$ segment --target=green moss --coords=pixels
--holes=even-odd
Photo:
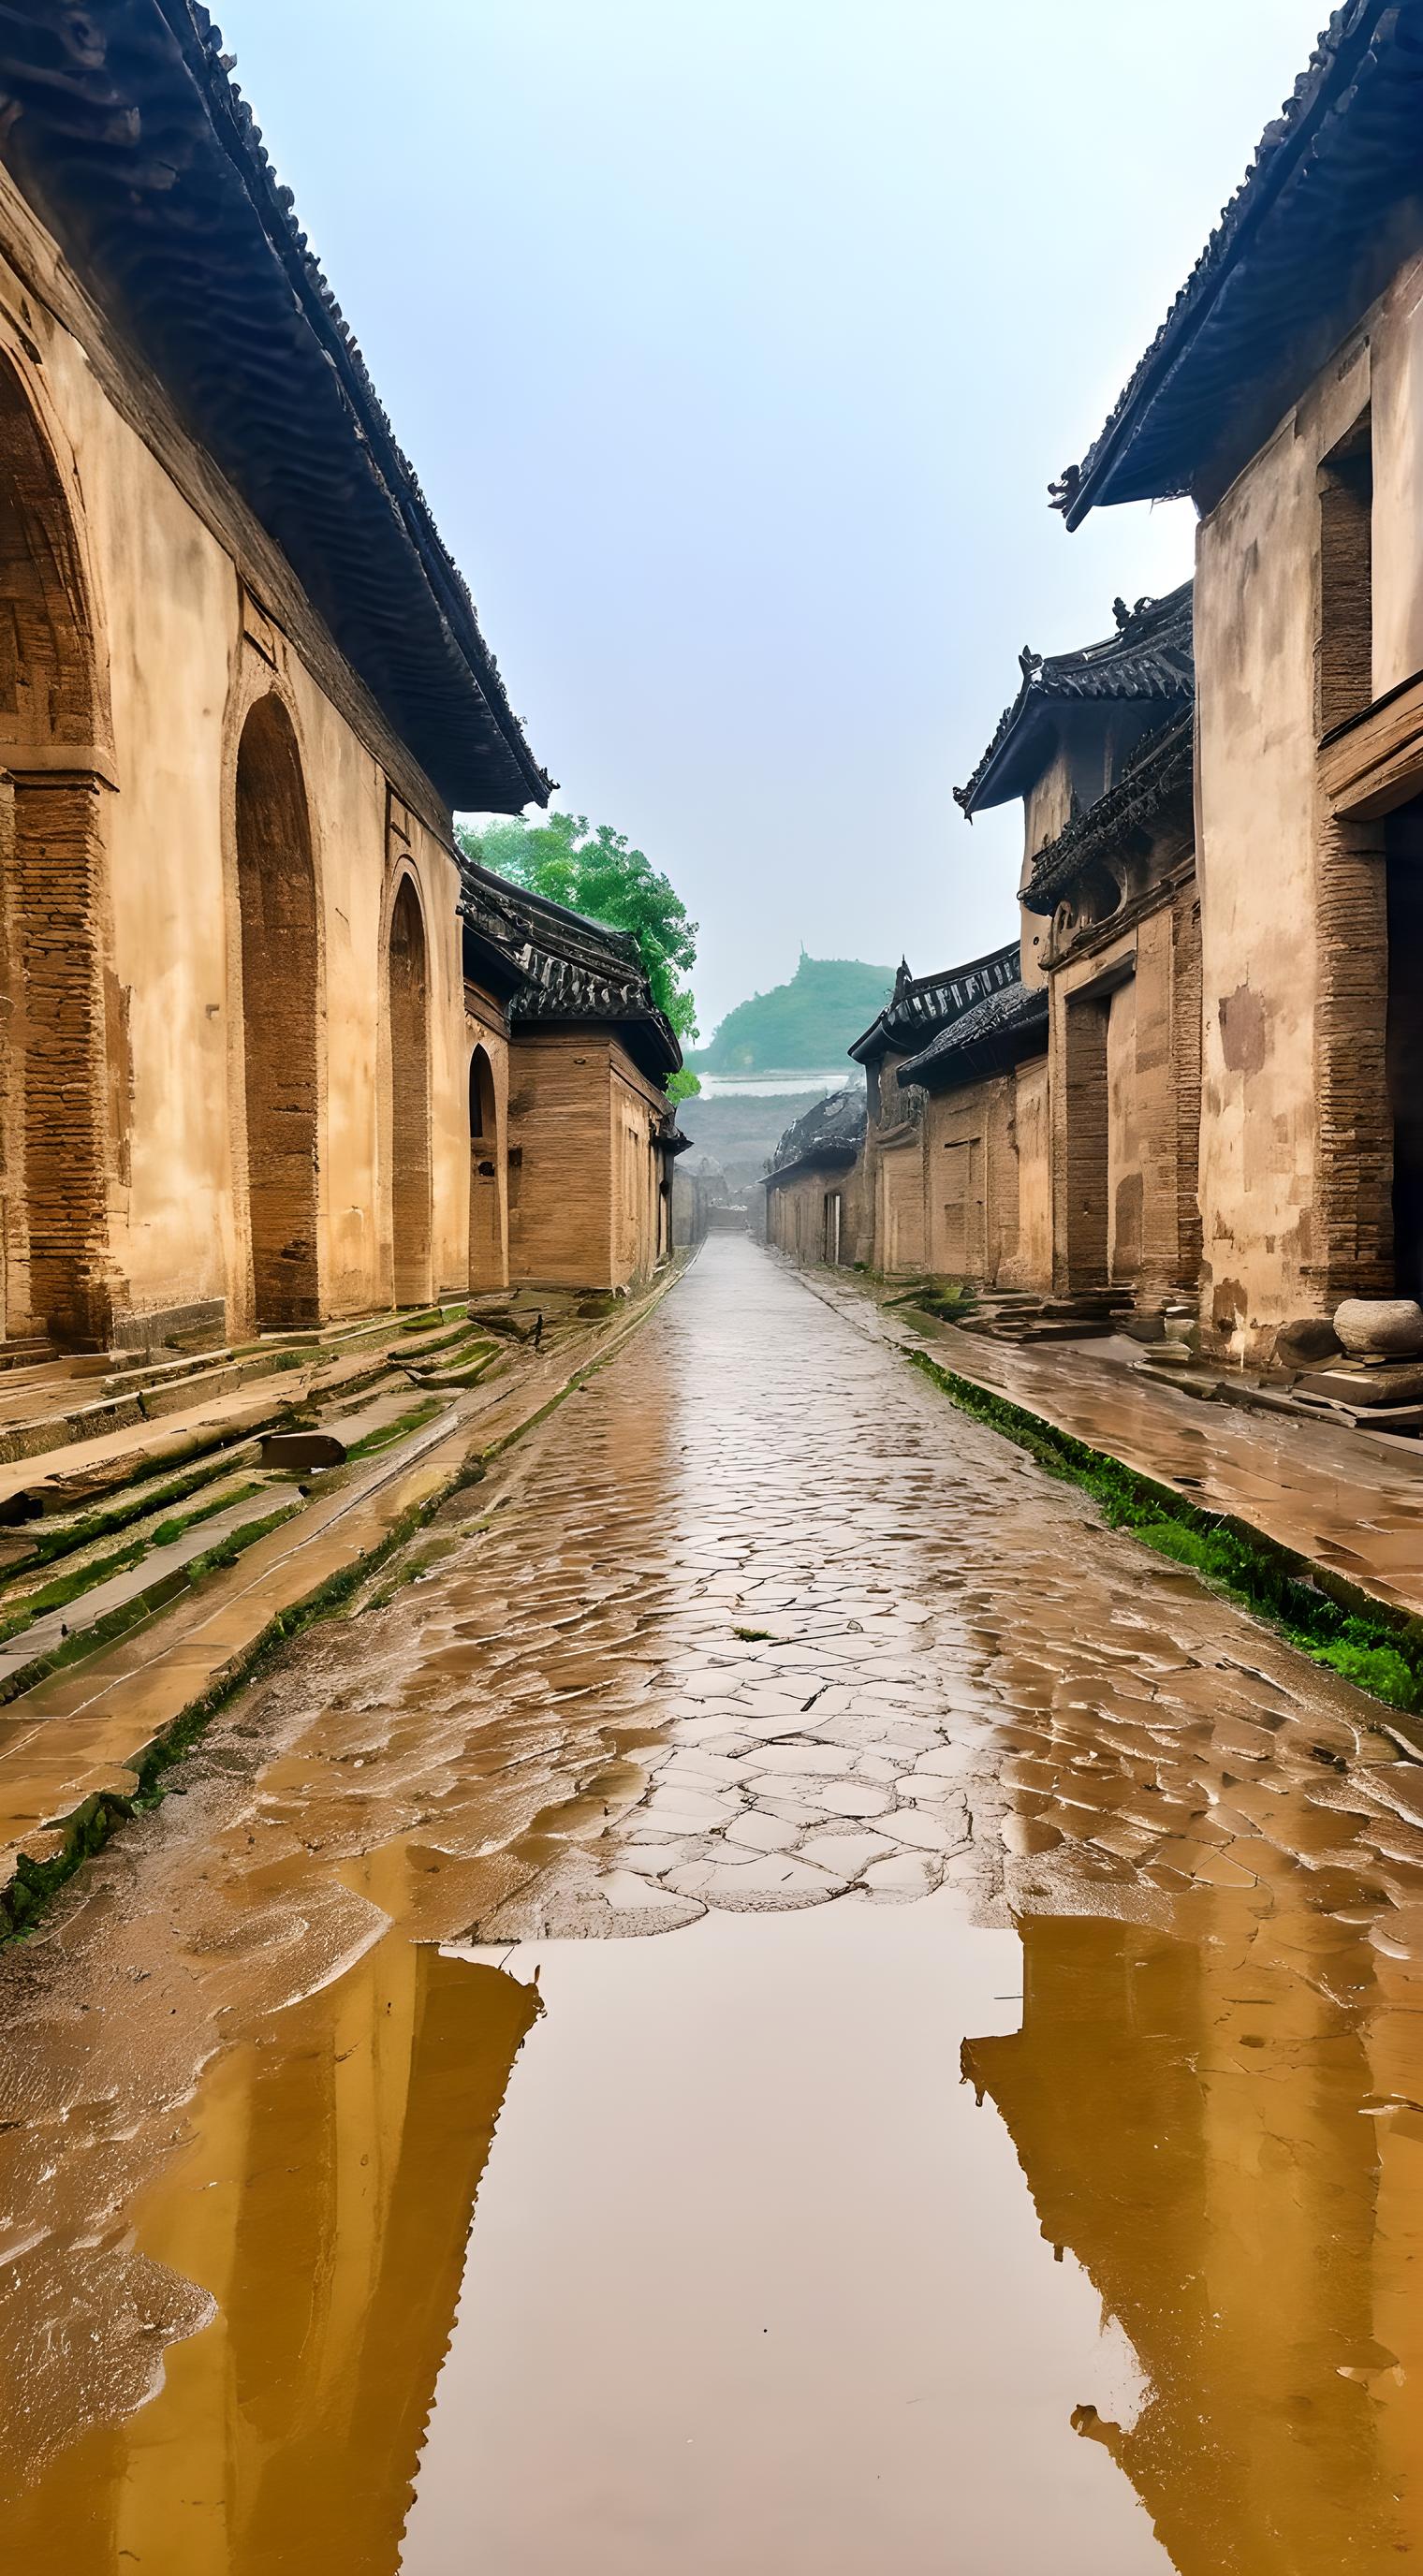
[[[126,1489],[118,1501],[74,1520],[39,1532],[35,1537],[33,1553],[19,1572],[47,1563],[87,1546],[202,1489],[230,1470],[231,1461],[225,1457],[210,1460],[150,1489],[142,1486]]]
[[[1423,1709],[1423,1622],[1371,1601],[1365,1593],[1231,1515],[1213,1514],[1009,1400],[947,1369],[921,1351],[906,1356],[964,1412],[1000,1432],[1052,1474],[1091,1494],[1107,1522],[1211,1584],[1283,1634],[1290,1642],[1390,1708],[1410,1713]]]
[[[1356,1686],[1401,1711],[1416,1712],[1423,1706],[1423,1677],[1393,1645],[1361,1642],[1345,1635],[1332,1644],[1311,1649],[1316,1660],[1327,1665]]]
[[[438,1416],[444,1408],[439,1399],[430,1399],[396,1420],[369,1433],[350,1447],[347,1453],[347,1463],[368,1457],[422,1428]]]
[[[196,1511],[165,1521],[153,1533],[152,1544],[157,1547],[171,1544],[193,1527],[267,1490],[263,1483],[253,1480],[218,1494]]]
[[[49,1612],[62,1607],[142,1560],[150,1542],[140,1539],[83,1566],[73,1568],[70,1572],[19,1598],[0,1617],[0,1643],[8,1642]]]

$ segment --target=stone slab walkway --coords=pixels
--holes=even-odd
[[[1051,1424],[1179,1492],[1196,1505],[1236,1515],[1272,1539],[1340,1575],[1391,1607],[1423,1616],[1423,1453],[1335,1428],[1193,1399],[1153,1377],[1092,1356],[1091,1345],[1015,1349],[948,1326],[911,1323],[847,1276],[816,1270],[802,1274],[804,1284],[857,1329],[900,1350],[926,1349],[944,1367],[1019,1404]]]

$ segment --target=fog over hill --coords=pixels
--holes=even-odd
[[[723,1074],[805,1070],[820,1073],[839,1066],[849,1046],[873,1020],[890,993],[894,978],[890,969],[857,961],[813,959],[803,949],[793,980],[739,1004],[721,1022],[708,1045],[687,1055],[687,1063],[698,1073]]]

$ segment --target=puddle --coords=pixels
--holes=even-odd
[[[1073,2430],[1075,2407],[1130,2422],[1144,2394],[1132,2352],[1073,2260],[1058,2265],[1040,2233],[1002,2120],[961,2078],[963,2038],[1017,2025],[1020,1948],[1013,1934],[973,1931],[943,1896],[910,1909],[855,1904],[775,1920],[718,1917],[668,1941],[544,1945],[535,1952],[546,2014],[527,2044],[496,2141],[400,2562],[402,2576],[462,2576],[474,2566],[531,2576],[577,2567],[596,2576],[720,2576],[739,2566],[790,2576],[929,2576],[929,2571],[1052,2568],[1061,2576],[1141,2576],[1170,2566],[1131,2487],[1102,2447]]]

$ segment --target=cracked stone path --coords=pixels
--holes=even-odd
[[[1423,1769],[1374,1728],[1371,1705],[1164,1560],[1148,1555],[747,1241],[716,1237],[630,1343],[417,1538],[405,1559],[222,1715],[162,1806],[124,1826],[32,1941],[0,1953],[0,2543],[33,2576],[184,2576],[199,2564],[235,2576],[563,2576],[719,2576],[731,2565],[795,2576],[1028,2576],[1369,2576],[1423,2550]]]

